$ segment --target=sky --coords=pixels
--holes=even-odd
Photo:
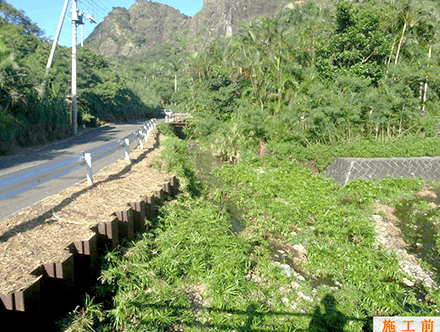
[[[23,10],[28,17],[41,29],[45,31],[44,36],[53,40],[55,36],[65,0],[5,0],[18,10]],[[92,17],[96,20],[98,24],[101,23],[111,10],[115,7],[123,7],[128,9],[137,1],[133,0],[77,0],[79,10],[87,10]],[[182,13],[189,16],[193,16],[203,7],[203,0],[161,0],[156,2],[168,5],[177,9]],[[59,44],[63,46],[71,47],[72,43],[72,34],[71,21],[67,20],[71,16],[72,0],[69,0],[69,4],[60,37]],[[96,25],[86,21],[83,28],[84,30],[84,40],[88,35],[92,33]],[[80,35],[80,30],[78,27],[78,36]]]

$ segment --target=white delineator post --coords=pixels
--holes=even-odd
[[[140,130],[138,132],[139,140],[139,144],[142,151],[144,149],[143,138],[143,132],[144,131]]]
[[[147,126],[143,126],[143,131],[144,139],[147,144],[148,141],[148,131]]]
[[[85,153],[84,155],[87,166],[87,180],[89,185],[93,185],[93,179],[92,162],[92,158],[90,153]]]
[[[130,161],[129,152],[130,152],[129,150],[129,146],[130,142],[129,139],[126,139],[124,140],[125,144],[125,159],[126,161]]]

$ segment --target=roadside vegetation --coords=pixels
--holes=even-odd
[[[220,164],[209,154],[201,151],[174,136],[164,124],[161,131],[167,134],[165,151],[156,166],[174,171],[182,181],[182,192],[176,200],[166,202],[157,220],[153,220],[151,228],[126,247],[107,254],[100,282],[81,308],[59,323],[68,331],[351,331],[372,330],[372,317],[384,315],[417,316],[437,316],[440,303],[440,290],[402,271],[395,251],[384,246],[377,241],[374,215],[386,215],[376,209],[375,203],[379,203],[404,212],[405,237],[410,251],[416,255],[417,243],[422,242],[429,254],[418,256],[422,266],[435,275],[434,280],[438,283],[436,258],[439,254],[440,244],[437,237],[440,215],[431,203],[437,200],[417,194],[427,185],[423,179],[385,179],[379,182],[355,180],[343,188],[319,174],[313,175],[307,167],[300,166],[294,161],[269,156],[235,164]],[[420,227],[420,216],[425,216],[424,222],[433,230],[428,243],[421,240],[416,224]]]
[[[182,192],[177,199],[166,203],[148,230],[134,241],[105,256],[100,281],[85,299],[86,304],[58,323],[61,330],[72,331],[372,331],[372,316],[437,316],[440,312],[440,297],[437,258],[440,252],[438,198],[439,185],[418,179],[353,180],[343,188],[321,174],[335,157],[403,157],[440,155],[437,133],[440,96],[438,33],[439,4],[435,1],[342,1],[326,7],[318,1],[307,1],[301,6],[291,4],[274,18],[256,18],[233,38],[215,40],[179,62],[165,64],[157,60],[157,68],[138,64],[133,75],[127,75],[127,91],[120,93],[106,84],[120,82],[121,76],[114,74],[102,58],[83,50],[86,63],[93,63],[91,77],[102,77],[102,81],[84,79],[88,101],[94,101],[82,113],[101,117],[109,100],[132,101],[174,106],[190,112],[186,141],[178,139],[164,123],[159,128],[166,137],[164,153],[155,165],[173,171],[182,182]],[[404,270],[398,252],[377,240],[382,230],[378,219],[392,222],[400,230],[405,249],[432,278],[432,284]],[[12,96],[30,97],[31,93],[14,94],[9,85],[0,85],[9,103],[1,106],[0,119],[12,127],[17,119]],[[5,50],[0,64],[16,76],[25,69],[27,81],[33,77],[31,68],[10,56],[12,47],[0,43]],[[0,29],[19,29],[19,36],[27,36],[42,48],[49,47],[22,29],[1,21]],[[114,105],[116,114],[129,118],[133,108],[125,110]],[[55,89],[57,77],[44,87]],[[166,49],[177,58],[181,53]],[[131,90],[139,94],[128,99]]]
[[[355,156],[372,155],[376,144],[381,152],[388,144],[397,148],[393,155],[418,156],[431,155],[432,149],[413,149],[412,145],[429,147],[423,143],[427,137],[436,137],[439,112],[438,16],[440,7],[436,1],[382,1],[370,0],[361,2],[349,1],[334,1],[332,6],[324,5],[317,1],[306,1],[303,5],[289,5],[274,18],[256,18],[234,37],[215,40],[208,47],[193,54],[190,69],[193,81],[190,100],[187,106],[192,113],[192,136],[202,141],[219,156],[225,159],[241,159],[247,155],[264,153],[267,144],[274,153],[282,155],[299,152],[302,148],[325,151],[332,155],[340,154],[342,146],[350,146]],[[410,137],[407,151],[398,141]],[[361,153],[359,147],[369,147]],[[348,157],[349,151],[342,154]]]
[[[12,152],[15,147],[26,147],[70,136],[69,104],[65,100],[70,95],[71,67],[71,50],[65,47],[58,47],[53,65],[46,75],[46,65],[52,42],[41,37],[43,33],[25,14],[4,1],[0,1],[0,155]],[[159,114],[160,105],[154,93],[150,94],[149,103],[145,98],[141,99],[128,85],[123,76],[118,74],[103,57],[81,47],[78,51],[78,69],[79,125],[91,125],[93,117],[98,122],[125,121]]]

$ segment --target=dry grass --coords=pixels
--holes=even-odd
[[[42,264],[58,262],[63,261],[69,253],[66,249],[71,242],[88,240],[94,233],[89,229],[102,222],[111,221],[114,217],[111,213],[128,209],[128,203],[140,201],[142,195],[149,195],[160,188],[170,178],[170,174],[159,171],[152,167],[152,163],[160,152],[160,135],[154,133],[143,149],[137,148],[130,154],[131,162],[120,160],[94,176],[95,185],[90,186],[85,182],[65,190],[59,194],[51,197],[5,221],[0,224],[0,294],[6,294],[26,288],[33,279],[29,274]]]

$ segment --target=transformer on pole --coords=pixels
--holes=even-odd
[[[69,98],[71,103],[70,122],[73,134],[76,135],[78,131],[77,114],[77,65],[77,27],[84,24],[84,11],[78,11],[77,4],[77,0],[72,0],[73,4],[72,9],[72,68],[71,91],[71,97]],[[54,41],[51,50],[46,67],[46,74],[47,74],[52,65],[57,45],[67,9],[69,0],[65,0],[65,2]],[[92,23],[97,23],[95,19],[87,13],[86,21],[90,21]],[[83,30],[81,30],[81,46],[83,46]]]
[[[78,114],[77,107],[77,29],[78,25],[81,25],[81,29],[84,24],[84,11],[78,11],[77,6],[77,0],[73,0],[72,15],[72,89],[72,113],[71,111],[72,122],[73,134],[76,135],[78,131],[77,114]],[[87,13],[86,20],[91,22],[96,23],[95,19]],[[81,46],[83,46],[83,33],[81,30]]]

